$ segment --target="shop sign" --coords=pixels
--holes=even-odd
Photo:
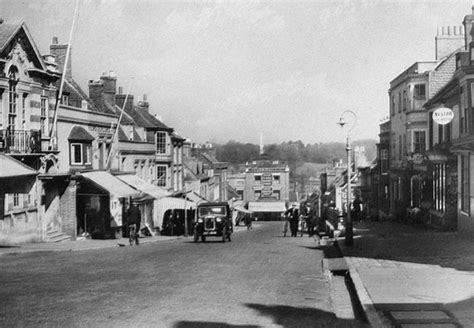
[[[262,175],[262,184],[265,186],[271,186],[272,184],[272,178],[273,180],[272,174],[265,173],[263,174]]]
[[[433,112],[433,118],[434,122],[440,125],[445,125],[449,123],[453,120],[454,116],[454,114],[452,110],[448,108],[439,108]]]

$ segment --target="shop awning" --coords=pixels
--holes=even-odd
[[[174,210],[195,209],[197,204],[191,201],[180,198],[168,197],[164,197],[154,202],[154,208],[156,213],[156,217],[154,223],[154,227],[161,227],[165,213],[169,210]]]
[[[170,192],[169,192],[163,188],[153,185],[149,183],[135,175],[131,174],[126,174],[124,175],[117,175],[116,177],[125,183],[138,190],[146,193],[152,196],[157,199],[159,199],[170,195]]]
[[[190,200],[197,204],[198,203],[202,202],[206,202],[207,200],[194,192],[190,192],[186,194],[186,198],[187,196],[188,200]]]
[[[238,206],[234,207],[234,210],[244,213],[249,213],[247,214],[253,213],[252,211],[248,210],[241,206]]]
[[[0,168],[1,166],[0,174],[0,178],[16,177],[21,176],[35,176],[39,173],[35,170],[34,170],[21,162],[5,154],[0,153]]]
[[[249,206],[248,207],[250,212],[285,212],[286,210],[285,202],[280,202],[276,201],[278,202],[249,202]]]
[[[140,197],[140,192],[139,192],[128,185],[108,172],[102,171],[92,172],[82,173],[82,176],[90,180],[99,186],[104,189],[117,198],[122,198],[131,197],[133,198]]]
[[[11,193],[29,193],[34,183],[39,172],[33,169],[19,161],[9,156],[4,154],[0,154],[0,187],[4,192]]]
[[[194,202],[180,198],[169,197],[166,197],[159,199],[156,204],[159,208],[172,209],[192,209],[196,207],[196,206],[195,202]]]

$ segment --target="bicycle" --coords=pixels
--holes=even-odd
[[[131,247],[135,242],[135,245],[139,245],[138,234],[138,233],[136,230],[136,224],[133,224],[129,225],[129,242]]]
[[[301,236],[302,238],[305,231],[307,228],[307,216],[305,216],[301,215],[299,219],[298,229],[300,234],[300,238]]]

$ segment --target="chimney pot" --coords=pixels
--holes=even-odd
[[[123,94],[123,88],[124,87],[120,86],[118,88],[118,94]]]
[[[146,102],[147,100],[147,96],[145,93],[143,96],[143,101]]]
[[[58,43],[58,37],[56,36],[55,35],[52,39],[52,44],[57,45]]]

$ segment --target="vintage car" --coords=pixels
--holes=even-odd
[[[221,238],[222,242],[231,241],[231,236],[233,229],[232,224],[230,206],[225,202],[208,202],[204,203],[200,203],[197,207],[194,225],[194,242],[197,242],[200,238],[203,243],[208,236],[219,237]]]

